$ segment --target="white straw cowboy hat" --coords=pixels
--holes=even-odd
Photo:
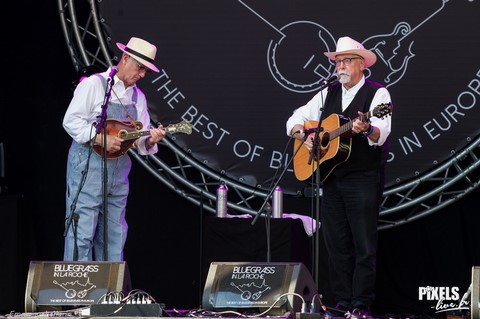
[[[372,51],[365,49],[362,44],[354,40],[349,37],[342,37],[337,40],[336,52],[323,52],[330,60],[335,60],[337,55],[344,54],[354,54],[360,56],[364,59],[366,69],[376,63],[377,57]]]
[[[119,49],[135,58],[136,60],[155,72],[159,72],[159,69],[153,64],[154,62],[157,50],[156,46],[140,38],[132,37],[129,41],[126,46],[123,44],[117,42],[116,44]]]

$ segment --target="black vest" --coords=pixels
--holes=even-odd
[[[370,146],[366,137],[362,134],[357,134],[352,137],[352,144],[349,158],[343,163],[337,166],[332,173],[341,178],[350,172],[368,170],[379,170],[383,174],[386,161],[389,149],[387,140],[383,146]],[[332,114],[338,114],[351,119],[358,117],[358,111],[365,113],[369,111],[371,103],[376,92],[382,85],[367,79],[345,111],[342,111],[342,92],[341,83],[337,82],[330,87],[325,102],[325,109],[322,114],[322,120]]]

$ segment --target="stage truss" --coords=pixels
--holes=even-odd
[[[457,201],[478,187],[480,175],[479,165],[480,147],[480,136],[476,136],[461,152],[452,153],[450,158],[443,163],[438,163],[429,171],[419,173],[414,179],[386,188],[384,194],[380,214],[379,229],[382,230],[402,225],[429,215]],[[221,181],[225,182],[229,187],[228,210],[236,213],[256,215],[263,205],[266,198],[269,194],[265,191],[228,178],[220,172],[211,169],[191,156],[189,152],[177,146],[174,137],[167,137],[159,144],[161,156],[141,156],[131,149],[128,153],[158,180],[180,196],[209,212],[214,213],[216,204],[215,197],[216,189]],[[76,4],[73,0],[58,0],[58,5],[61,24],[73,66],[79,74],[89,68],[106,69],[110,64],[115,64],[107,47],[108,40],[102,31],[102,23],[94,0],[83,0]]]

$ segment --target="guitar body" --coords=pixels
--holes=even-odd
[[[121,138],[125,140],[121,144],[120,150],[116,152],[107,152],[105,156],[109,159],[117,158],[123,155],[132,147],[135,140],[142,136],[149,135],[149,131],[140,131],[143,127],[143,123],[136,121],[134,126],[131,122],[124,122],[116,120],[110,119],[106,119],[106,129],[107,135],[113,135]],[[94,145],[94,151],[99,155],[103,156],[103,147],[99,145]],[[135,135],[130,138],[129,134],[137,132],[142,132]]]
[[[106,119],[106,131],[107,135],[113,135],[123,139],[120,150],[115,152],[107,152],[105,156],[109,159],[117,158],[127,153],[128,150],[132,147],[134,142],[140,137],[150,135],[150,131],[140,131],[143,127],[142,123],[138,121],[134,123],[120,121],[112,119]],[[177,133],[192,134],[192,125],[188,121],[184,120],[178,123],[169,125],[164,128],[167,132],[173,134]],[[103,147],[99,145],[94,145],[94,151],[101,156],[103,155]]]
[[[302,145],[294,158],[294,170],[296,178],[303,181],[309,178],[320,166],[320,181],[322,182],[330,175],[334,168],[348,159],[350,153],[352,141],[350,136],[346,134],[341,134],[333,137],[330,133],[350,121],[349,119],[336,114],[332,114],[322,121],[323,131],[319,133],[320,143],[320,161],[315,157],[309,166],[308,161],[310,157],[310,152]],[[305,129],[314,128],[318,127],[318,121],[308,121],[304,123]],[[295,139],[294,149],[297,150],[302,143],[300,139]],[[313,138],[315,133],[313,133],[307,138]]]

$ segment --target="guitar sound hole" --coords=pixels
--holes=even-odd
[[[321,140],[321,145],[322,147],[326,147],[329,143],[330,140],[329,133],[327,132],[323,134]]]
[[[128,132],[125,130],[120,130],[118,133],[118,137],[122,138],[123,139],[127,136]]]

